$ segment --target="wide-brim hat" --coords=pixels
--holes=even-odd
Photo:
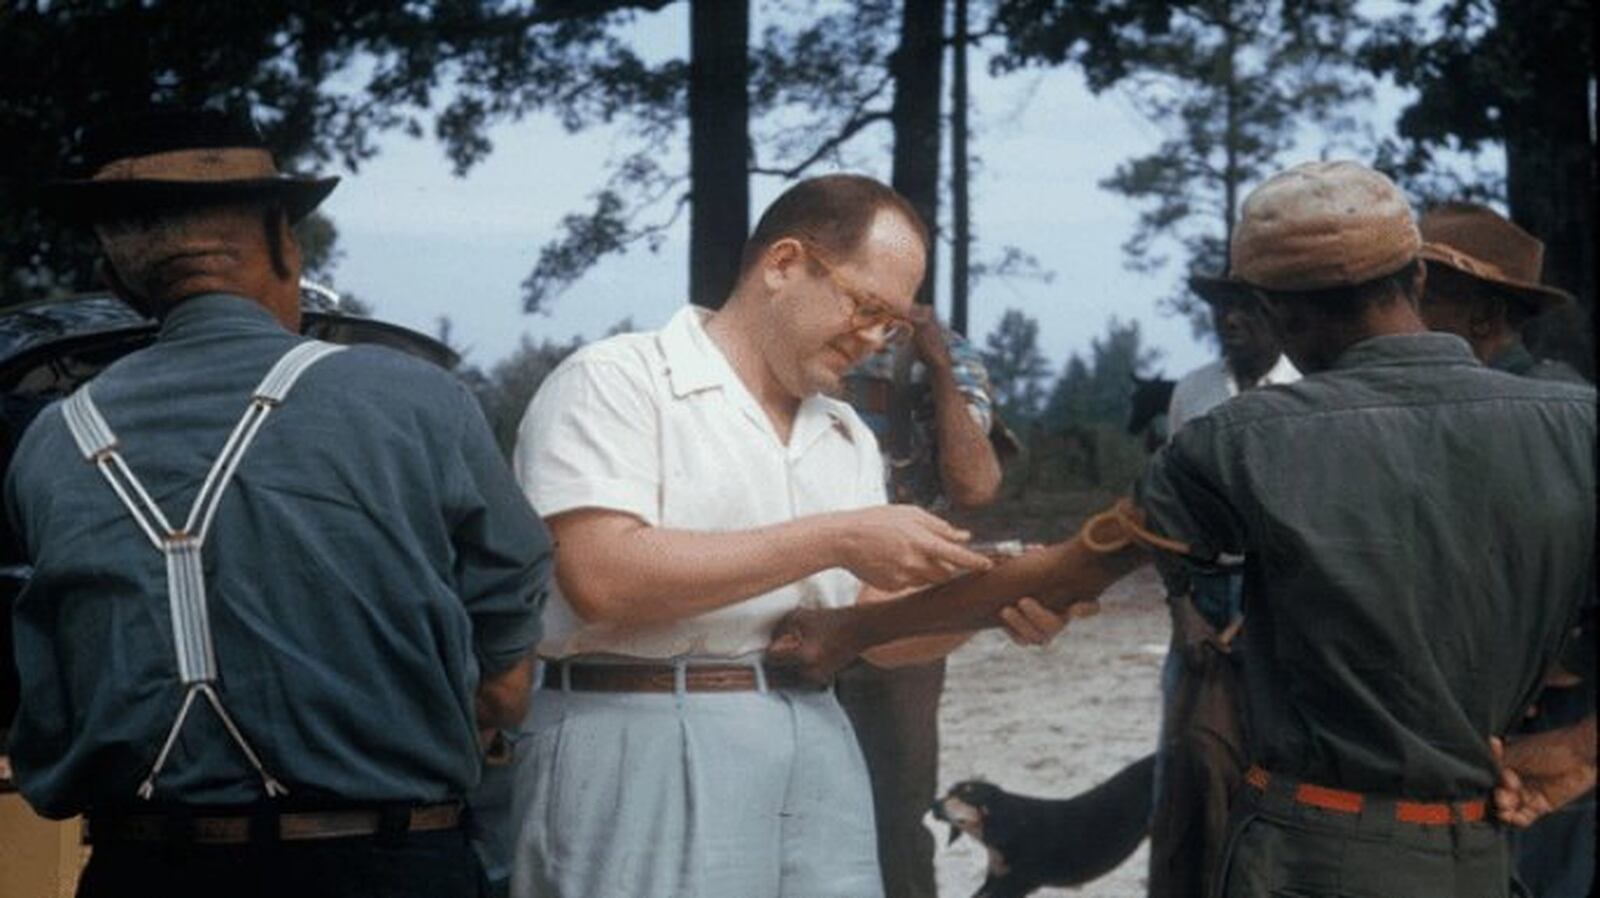
[[[1408,200],[1394,183],[1379,172],[1351,161],[1321,161],[1300,164],[1272,175],[1245,198],[1229,249],[1229,272],[1225,275],[1198,274],[1189,279],[1190,288],[1208,302],[1224,301],[1256,289],[1290,293],[1316,291],[1362,284],[1395,273],[1418,257],[1422,242]]]
[[[81,176],[47,182],[38,191],[39,203],[46,211],[75,222],[92,222],[146,211],[233,202],[260,200],[281,203],[292,224],[309,215],[336,186],[340,178],[302,176],[281,172],[250,117],[213,110],[162,110],[137,114],[86,129],[75,168]]]
[[[1544,249],[1543,242],[1486,206],[1464,202],[1450,202],[1429,209],[1421,216],[1419,227],[1424,243],[1419,254],[1430,265],[1442,265],[1474,279],[1490,284],[1539,313],[1574,301],[1574,297],[1565,291],[1541,283]]]

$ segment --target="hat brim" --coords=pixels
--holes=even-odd
[[[220,181],[124,180],[64,180],[49,182],[39,189],[38,198],[41,208],[53,215],[77,223],[86,223],[150,209],[268,199],[282,203],[291,223],[298,222],[313,211],[331,192],[340,180],[337,176],[314,178],[283,176],[270,178]]]
[[[1574,296],[1558,288],[1506,278],[1489,277],[1480,272],[1471,271],[1456,264],[1446,255],[1432,251],[1426,242],[1418,254],[1428,266],[1438,265],[1479,282],[1489,284],[1532,306],[1535,314],[1541,314],[1576,301]]]
[[[1223,275],[1192,275],[1188,280],[1188,285],[1202,300],[1212,304],[1231,302],[1251,297],[1257,288],[1245,282]]]

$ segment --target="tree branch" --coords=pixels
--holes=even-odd
[[[817,147],[815,151],[800,162],[788,168],[775,168],[752,164],[749,170],[751,174],[776,176],[791,179],[798,177],[812,166],[847,142],[862,130],[875,122],[890,120],[890,112],[886,110],[879,110],[857,116],[847,123],[844,128]]]

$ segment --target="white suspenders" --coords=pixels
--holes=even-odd
[[[80,388],[62,404],[65,421],[84,458],[96,465],[155,549],[165,555],[171,625],[180,680],[186,691],[184,702],[153,765],[138,789],[140,798],[152,798],[155,781],[163,767],[197,696],[204,695],[232,738],[261,777],[268,797],[285,794],[288,790],[265,769],[259,757],[228,714],[214,688],[218,673],[208,616],[201,550],[223,493],[268,414],[283,401],[298,378],[314,363],[344,347],[317,341],[299,343],[280,358],[252,393],[250,403],[209,471],[183,526],[175,529],[118,453],[118,441],[90,397],[90,383]]]

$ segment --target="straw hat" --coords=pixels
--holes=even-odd
[[[301,177],[280,172],[251,118],[212,110],[159,110],[121,119],[86,129],[80,151],[82,177],[48,182],[39,191],[40,204],[48,211],[75,221],[92,221],[145,210],[267,198],[282,203],[292,224],[311,212],[338,183],[338,177]]]
[[[1275,174],[1256,188],[1244,201],[1230,248],[1229,275],[1196,275],[1189,280],[1191,288],[1209,302],[1225,300],[1250,287],[1283,292],[1313,291],[1365,283],[1397,271],[1417,257],[1422,242],[1408,202],[1394,182],[1375,170],[1349,161],[1303,163]]]
[[[1475,279],[1495,286],[1508,295],[1528,305],[1533,312],[1539,313],[1573,301],[1572,294],[1540,283],[1543,265],[1544,243],[1489,208],[1475,203],[1451,202],[1430,209],[1421,216],[1419,226],[1424,242],[1419,255],[1430,265],[1442,265]]]

